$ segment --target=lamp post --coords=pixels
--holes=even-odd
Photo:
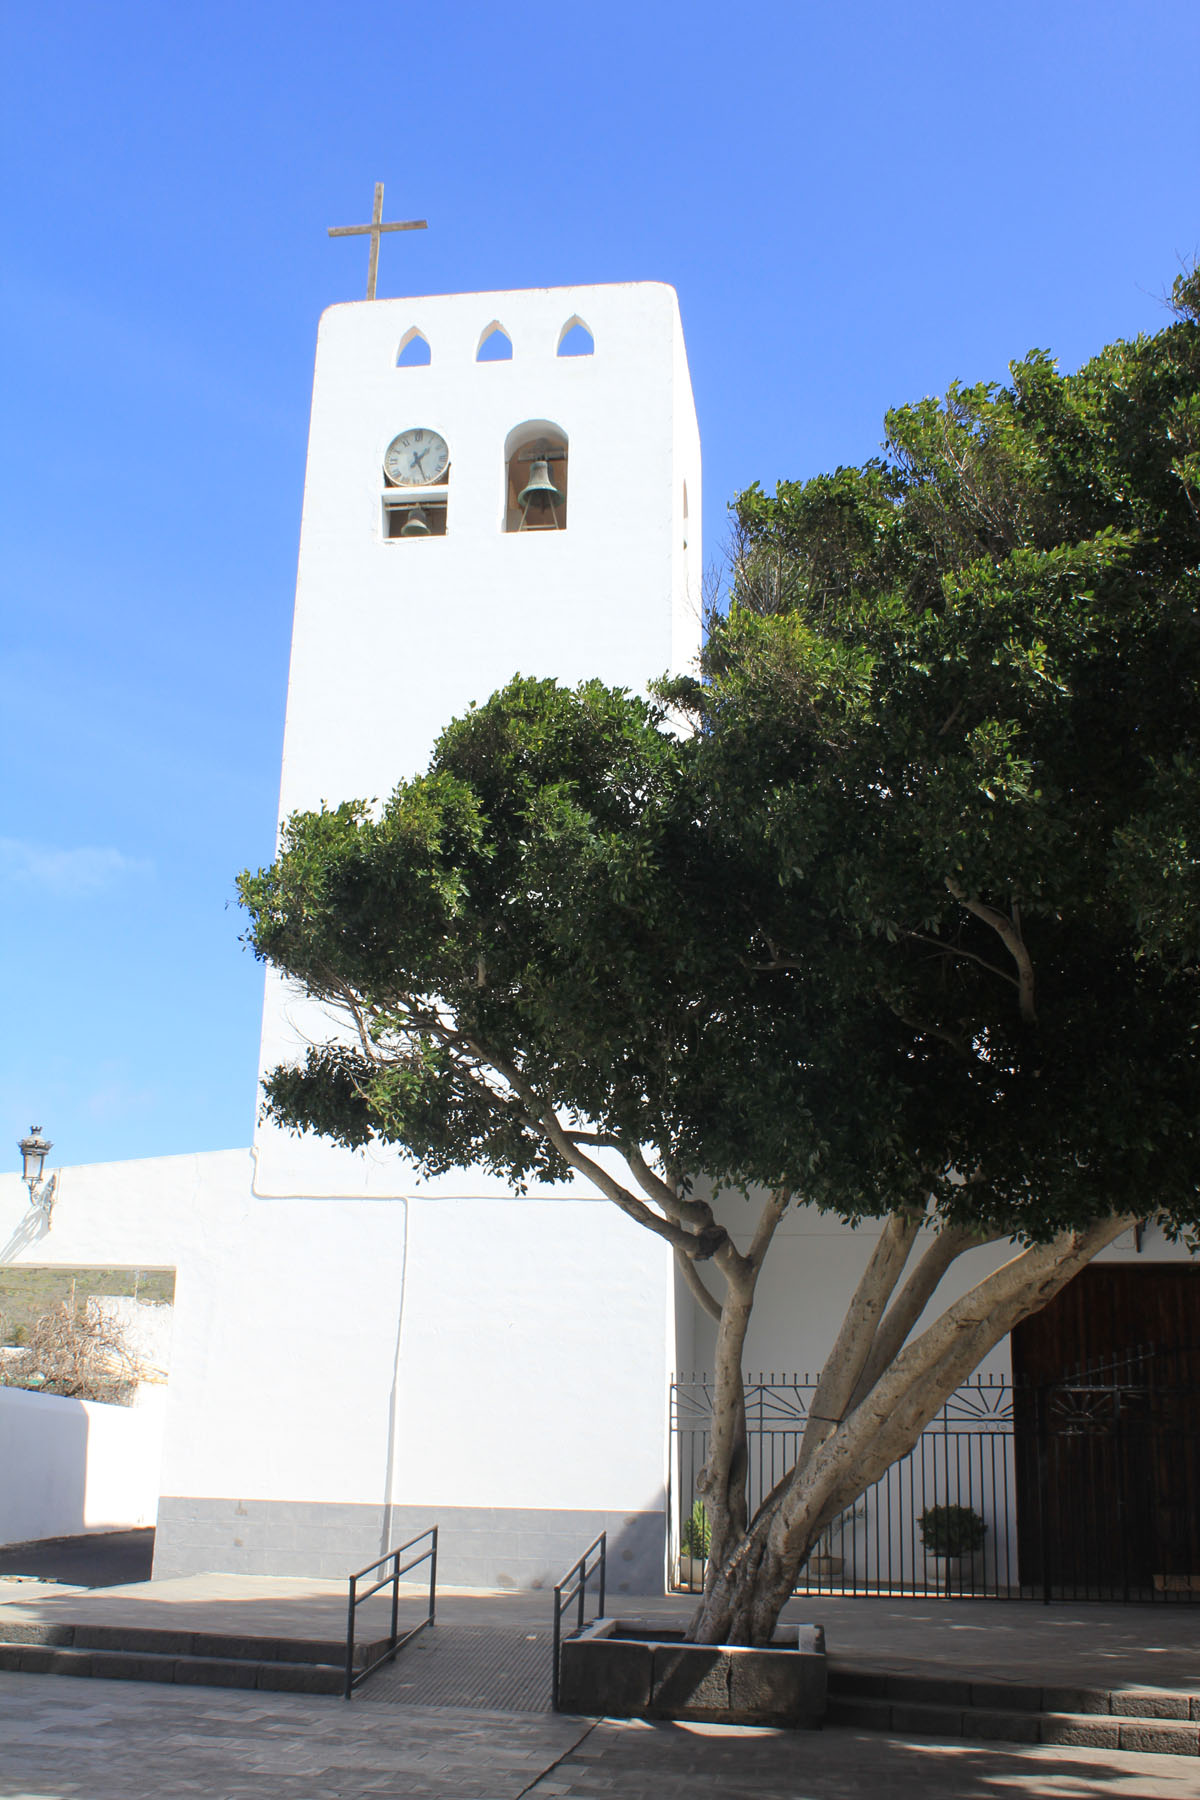
[[[52,1148],[52,1143],[41,1136],[41,1127],[33,1125],[28,1136],[18,1141],[23,1160],[23,1178],[29,1190],[31,1205],[44,1216],[48,1229],[54,1200],[57,1177],[54,1173],[43,1180],[42,1173],[47,1155]]]

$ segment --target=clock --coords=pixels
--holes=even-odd
[[[449,451],[445,441],[438,433],[427,428],[411,428],[394,437],[386,450],[383,463],[385,476],[397,486],[424,486],[440,481],[449,464]]]

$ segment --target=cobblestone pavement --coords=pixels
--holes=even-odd
[[[175,1688],[148,1684],[29,1675],[1,1675],[0,1680],[0,1795],[5,1800],[316,1800],[348,1800],[385,1795],[401,1800],[519,1800],[588,1730],[590,1722],[544,1715],[517,1715],[473,1710],[370,1707],[326,1697]]]
[[[251,1693],[18,1674],[0,1676],[0,1800],[375,1800],[578,1800],[942,1800],[1087,1800],[1101,1796],[1137,1796],[1141,1800],[1196,1800],[1200,1779],[1194,1758],[920,1740],[840,1729],[811,1733],[613,1722],[463,1709],[352,1705],[328,1697]]]

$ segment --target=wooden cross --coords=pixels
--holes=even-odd
[[[427,228],[427,222],[423,220],[388,223],[382,222],[384,186],[382,182],[376,182],[374,192],[373,218],[371,224],[348,227],[328,228],[330,237],[369,234],[371,238],[366,299],[375,300],[380,233]]]

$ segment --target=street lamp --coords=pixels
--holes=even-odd
[[[57,1175],[53,1174],[43,1180],[42,1173],[47,1155],[52,1148],[52,1143],[41,1136],[41,1127],[33,1125],[28,1136],[18,1141],[23,1160],[23,1178],[29,1190],[31,1205],[43,1214],[48,1227],[54,1200]]]

